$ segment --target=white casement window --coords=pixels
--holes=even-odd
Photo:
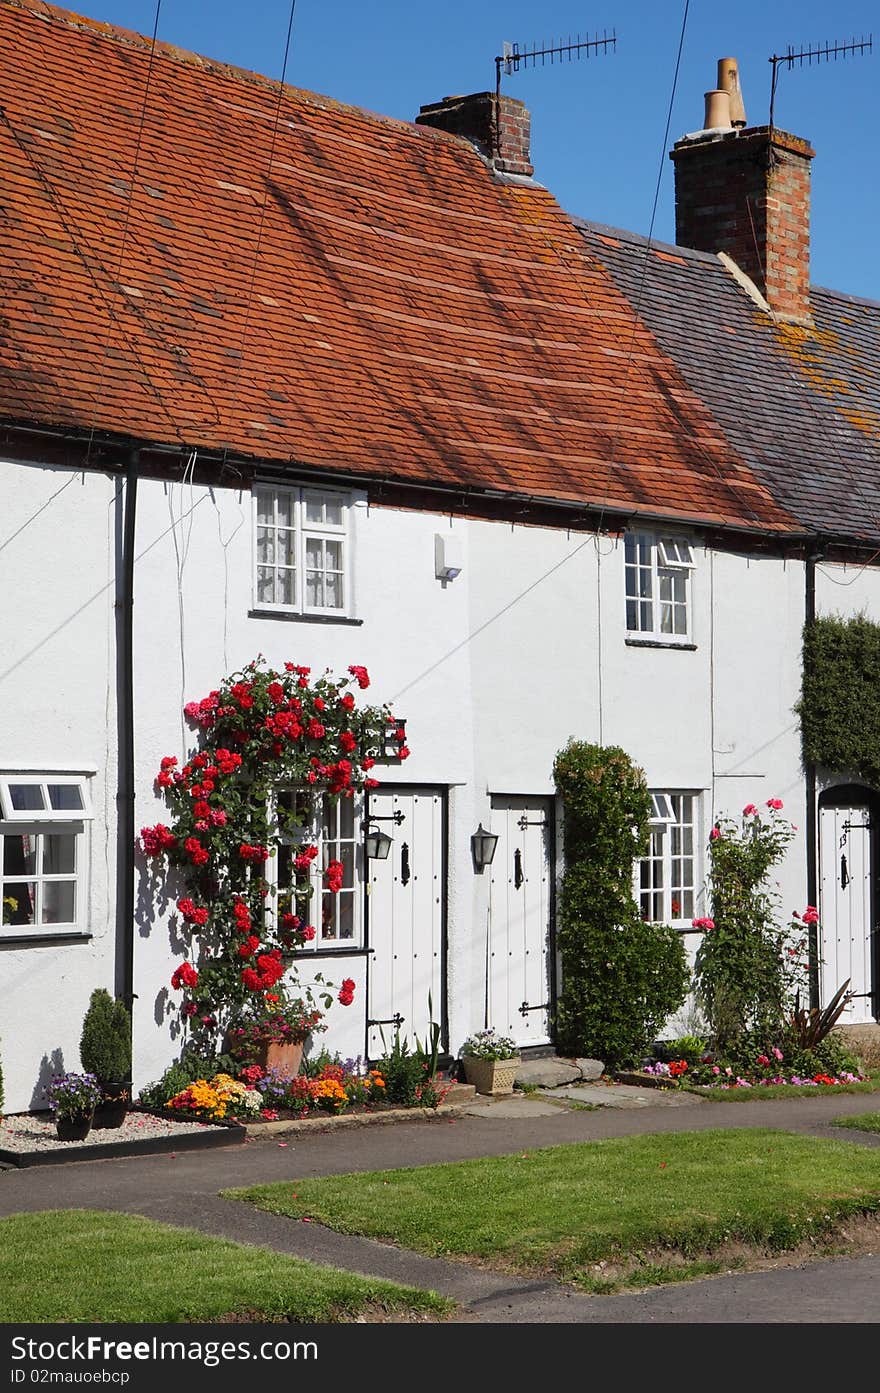
[[[650,922],[689,925],[698,912],[696,907],[699,868],[697,862],[699,800],[697,795],[689,793],[652,792],[652,811],[650,825],[650,841],[647,855],[637,863],[636,890],[642,919]]]
[[[690,543],[685,539],[638,533],[627,533],[625,539],[626,623],[628,633],[664,642],[689,641],[691,633],[691,576],[694,568],[693,551]]]
[[[280,488],[257,484],[254,489],[254,607],[303,614],[349,616],[351,608],[351,567],[349,526],[350,498],[343,493],[309,488]]]
[[[284,790],[277,794],[276,812],[280,840],[277,856],[269,863],[270,875],[274,877],[268,903],[280,927],[284,913],[293,913],[315,929],[315,937],[302,946],[307,951],[359,948],[362,943],[362,820],[360,800],[342,797],[338,801],[303,790]],[[335,891],[327,889],[324,873],[333,860],[342,865],[341,886]],[[305,846],[316,846],[318,850],[308,871],[297,871],[295,859]],[[296,889],[309,885],[312,893],[307,903],[297,900]]]
[[[0,942],[4,936],[84,932],[85,924],[86,824],[92,814],[86,777],[50,773],[34,774],[0,773],[0,899],[2,903]]]

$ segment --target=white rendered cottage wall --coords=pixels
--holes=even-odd
[[[87,867],[80,886],[79,923],[92,939],[3,944],[11,930],[0,930],[0,1048],[8,1113],[46,1106],[41,1089],[54,1072],[79,1068],[79,1039],[91,991],[99,985],[114,990],[115,932],[115,827],[116,759],[114,531],[120,517],[116,482],[103,475],[5,459],[0,466],[0,769],[87,773],[95,818],[86,827]]]
[[[260,652],[273,664],[291,660],[344,672],[350,662],[364,663],[373,675],[369,699],[390,702],[406,719],[412,755],[405,766],[381,769],[382,782],[448,788],[447,977],[451,1048],[484,1023],[487,878],[473,874],[470,834],[488,815],[491,795],[552,795],[552,758],[569,737],[620,744],[644,767],[651,787],[698,792],[705,840],[714,815],[780,795],[794,820],[804,825],[795,715],[804,573],[797,564],[695,550],[692,648],[671,651],[626,644],[622,542],[554,529],[459,519],[355,503],[353,533],[356,625],[251,617],[251,500],[249,494],[144,481],[139,492],[135,640],[138,784],[137,826],[154,822],[164,815],[151,783],[162,754],[182,754],[194,744],[193,733],[181,724],[180,707]],[[139,1086],[158,1074],[175,1052],[167,1031],[178,1005],[168,980],[182,950],[166,915],[154,915],[142,901],[136,943],[135,1070]],[[364,1052],[364,958],[316,957],[315,967],[336,982],[349,975],[358,983],[353,1007],[331,1009],[326,1044],[346,1055]],[[452,531],[462,548],[462,572],[454,581],[439,582],[434,573],[434,536]],[[799,844],[787,861],[780,881],[793,906],[803,901],[804,858]]]
[[[553,756],[569,737],[621,746],[644,768],[650,788],[699,794],[701,885],[707,868],[706,843],[716,815],[739,815],[743,806],[779,797],[799,831],[778,874],[781,909],[803,909],[806,883],[805,811],[798,724],[793,708],[799,694],[801,633],[804,611],[804,569],[802,563],[696,548],[691,590],[692,624],[687,648],[663,648],[627,643],[622,539],[475,522],[470,539],[476,744],[475,775],[478,814],[485,816],[488,792],[551,793]],[[478,940],[470,956],[471,1018],[479,1013],[485,974]],[[475,921],[485,914],[485,886],[476,878]],[[691,960],[700,940],[695,933],[685,938]],[[703,898],[696,906],[696,917],[709,912]]]
[[[152,785],[162,755],[181,755],[196,744],[193,731],[181,721],[182,703],[206,694],[222,677],[261,653],[275,666],[288,660],[344,674],[351,662],[365,665],[373,680],[362,700],[390,704],[405,718],[412,755],[405,765],[378,769],[384,783],[451,786],[448,909],[451,963],[455,962],[457,927],[467,915],[471,875],[462,876],[458,852],[469,851],[471,815],[466,789],[471,783],[470,653],[467,645],[469,564],[454,583],[441,584],[434,575],[434,536],[450,522],[430,515],[367,507],[363,499],[355,499],[352,544],[356,624],[297,622],[278,617],[248,617],[253,606],[251,496],[224,489],[185,488],[143,480],[139,493],[134,642],[137,740],[137,827],[162,820],[164,809]],[[140,907],[136,941],[135,1072],[138,1087],[159,1075],[174,1053],[167,1025],[176,1016],[180,998],[169,987],[170,972],[183,951],[168,914],[151,914],[145,898]],[[313,967],[338,984],[345,975],[357,982],[353,1006],[334,1005],[327,1020],[332,1029],[320,1040],[344,1055],[363,1055],[366,1029],[363,957],[337,956],[330,952],[315,958]],[[308,965],[300,962],[300,978],[308,980]]]

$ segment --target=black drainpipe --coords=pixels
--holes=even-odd
[[[817,859],[818,819],[816,790],[817,786],[816,765],[812,762],[805,762],[807,878],[807,898],[810,905],[818,906],[818,872]],[[809,924],[809,995],[811,1007],[819,1007],[819,947],[817,924]],[[811,551],[806,555],[805,570],[805,626],[813,625],[816,613],[815,594],[815,573],[817,552]]]
[[[130,454],[125,476],[123,529],[117,595],[117,728],[118,732],[117,847],[117,943],[116,992],[131,1009],[134,998],[134,921],[135,792],[133,660],[134,571],[137,489],[137,470],[140,452],[134,448]]]

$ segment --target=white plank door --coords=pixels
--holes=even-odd
[[[368,1057],[375,1060],[391,1047],[395,1036],[394,1016],[401,1017],[400,1034],[414,1048],[416,1036],[424,1045],[429,1037],[431,1020],[442,1024],[445,1018],[444,905],[445,866],[444,795],[439,789],[424,788],[407,790],[377,790],[370,793],[367,823],[393,837],[388,859],[371,859],[367,864],[368,896],[368,1021]]]
[[[872,881],[872,831],[868,806],[856,805],[825,807],[820,810],[820,1001],[824,1007],[847,978],[854,997],[840,1019],[840,1024],[859,1024],[874,1021],[872,966],[874,901]]]
[[[499,838],[490,872],[488,987],[488,1025],[513,1038],[520,1047],[550,1043],[552,870],[551,859],[553,804],[546,798],[518,796],[492,798],[492,830]]]

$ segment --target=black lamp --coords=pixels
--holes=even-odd
[[[498,836],[485,830],[481,822],[478,828],[471,838],[472,853],[475,866],[479,871],[492,863],[497,845]]]
[[[392,845],[392,838],[381,830],[373,828],[367,831],[365,838],[365,849],[367,857],[373,859],[387,859]]]

